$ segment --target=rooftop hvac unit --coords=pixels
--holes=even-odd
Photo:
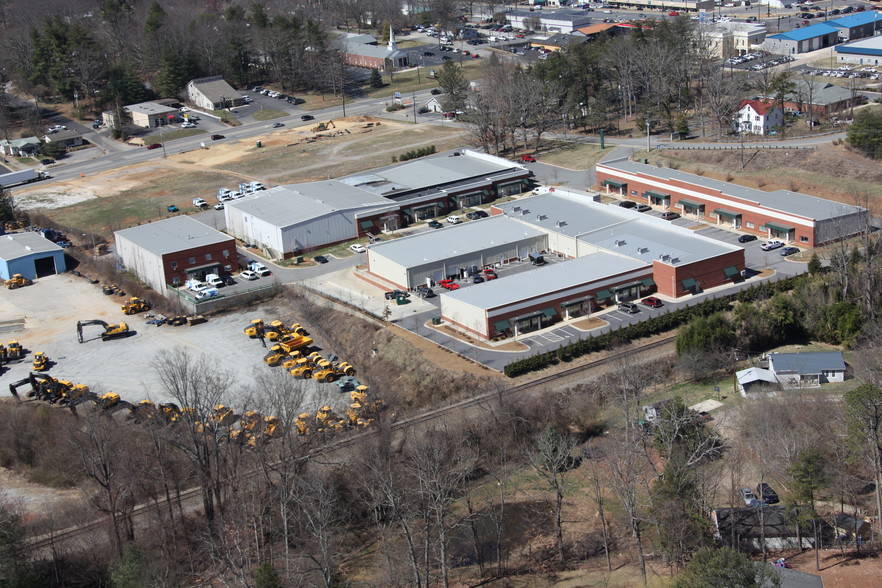
[[[529,209],[523,209],[521,212],[522,216],[525,216],[529,214],[530,213]]]
[[[679,258],[672,258],[671,261],[672,265],[673,264],[679,263]]]
[[[562,221],[557,221],[556,224],[557,227],[562,227],[566,225],[567,224],[566,221],[560,220]]]
[[[616,240],[615,242],[615,246],[618,247],[620,247],[624,245],[626,241],[622,240]]]
[[[547,216],[543,214],[541,214],[537,215],[537,221],[542,221],[546,219],[547,217]]]
[[[519,212],[521,211],[521,207],[520,206],[516,206],[513,208],[513,212]]]
[[[638,249],[638,253],[641,254],[646,253],[650,250],[649,249],[648,247],[639,247]]]

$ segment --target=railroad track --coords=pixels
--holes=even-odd
[[[517,394],[522,395],[533,390],[546,388],[555,382],[604,365],[639,352],[644,352],[671,344],[677,335],[672,334],[638,346],[630,346],[622,350],[610,353],[602,358],[556,372],[506,389],[503,394],[508,395]],[[396,422],[391,425],[393,431],[405,430],[490,401],[498,397],[500,393],[493,391],[449,404]],[[69,541],[97,530],[110,523],[110,518],[104,517],[82,525],[31,538],[26,541],[29,551],[34,552]],[[352,432],[344,436],[330,441],[318,449],[303,456],[299,460],[308,460],[321,456],[326,456],[344,448],[361,443],[374,434],[374,430],[369,429],[359,432]],[[140,505],[133,510],[132,517],[133,522],[154,510],[162,507],[168,502],[164,499],[158,502]],[[201,506],[202,491],[198,486],[180,492],[180,498],[174,497],[183,504],[193,499]]]

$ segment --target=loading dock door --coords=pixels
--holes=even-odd
[[[35,273],[37,278],[53,275],[57,273],[54,257],[52,255],[47,257],[39,258],[34,260]]]

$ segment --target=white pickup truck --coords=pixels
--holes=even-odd
[[[206,209],[210,206],[209,205],[203,198],[193,198],[192,202],[195,207],[199,208]]]
[[[268,276],[272,274],[271,270],[268,267],[261,263],[252,261],[253,262],[248,263],[248,269],[254,272],[259,276]]]

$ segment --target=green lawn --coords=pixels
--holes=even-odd
[[[262,109],[255,112],[253,116],[256,120],[260,121],[264,121],[284,117],[289,115],[289,113],[284,111],[273,109]]]
[[[365,88],[366,95],[372,98],[382,98],[389,97],[390,101],[394,92],[399,92],[405,97],[415,91],[425,90],[438,87],[437,80],[428,77],[431,70],[439,71],[441,66],[415,68],[402,72],[396,72],[390,76],[387,72],[382,76],[385,86],[381,88]],[[480,77],[484,74],[483,59],[477,59],[463,58],[461,63],[465,78],[470,81]]]
[[[145,143],[150,144],[154,142],[167,143],[174,140],[207,133],[205,131],[194,128],[189,128],[185,129],[178,129],[170,131],[164,131],[161,135],[161,141],[155,141],[152,139],[148,141],[145,140]]]
[[[603,157],[610,152],[609,148],[602,150],[596,145],[577,143],[567,143],[559,141],[554,143],[548,152],[541,152],[536,155],[540,162],[571,169],[578,170],[591,169]]]

